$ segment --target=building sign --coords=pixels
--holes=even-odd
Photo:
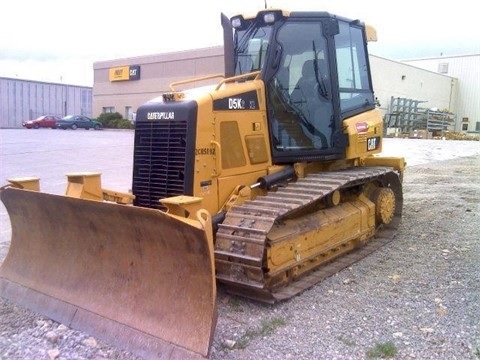
[[[109,80],[112,82],[118,81],[122,81],[139,80],[140,78],[140,66],[138,65],[133,65],[129,66],[125,66],[112,68],[109,69]]]

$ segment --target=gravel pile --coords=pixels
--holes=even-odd
[[[268,305],[225,294],[220,288],[218,299],[219,316],[210,355],[210,359],[364,359],[386,357],[397,359],[480,359],[480,181],[480,160],[478,156],[462,158],[408,167],[404,183],[404,214],[402,224],[395,240],[371,255],[292,299],[275,305]],[[0,359],[139,359],[133,355],[113,348],[98,340],[4,301],[0,299]]]

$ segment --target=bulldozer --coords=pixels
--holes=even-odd
[[[12,178],[0,193],[12,223],[12,243],[0,270],[0,296],[147,358],[178,359],[208,358],[217,318],[217,285],[228,292],[266,303],[285,301],[362,258],[392,240],[400,222],[402,210],[402,180],[406,165],[404,158],[382,157],[383,117],[376,105],[369,65],[367,42],[376,40],[376,30],[362,22],[319,11],[305,12],[265,9],[253,15],[221,16],[224,38],[225,73],[174,82],[168,91],[138,107],[136,114],[131,195],[101,188],[101,173],[70,173],[65,196],[39,192],[38,180]],[[63,218],[64,227],[49,222],[50,218]]]

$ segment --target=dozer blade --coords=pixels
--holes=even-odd
[[[216,321],[216,291],[212,242],[199,221],[194,225],[177,219],[157,210],[85,200],[24,190],[10,189],[1,190],[0,196],[7,209],[12,225],[12,238],[9,251],[0,269],[0,296],[76,329],[81,330],[107,342],[146,358],[171,359],[203,358],[208,356]]]

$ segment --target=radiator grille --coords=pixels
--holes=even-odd
[[[191,171],[186,170],[187,158],[187,121],[136,121],[135,140],[132,189],[135,197],[134,205],[162,209],[163,207],[158,200],[170,196],[187,195],[192,191],[188,187],[192,179],[185,178],[191,176]]]

